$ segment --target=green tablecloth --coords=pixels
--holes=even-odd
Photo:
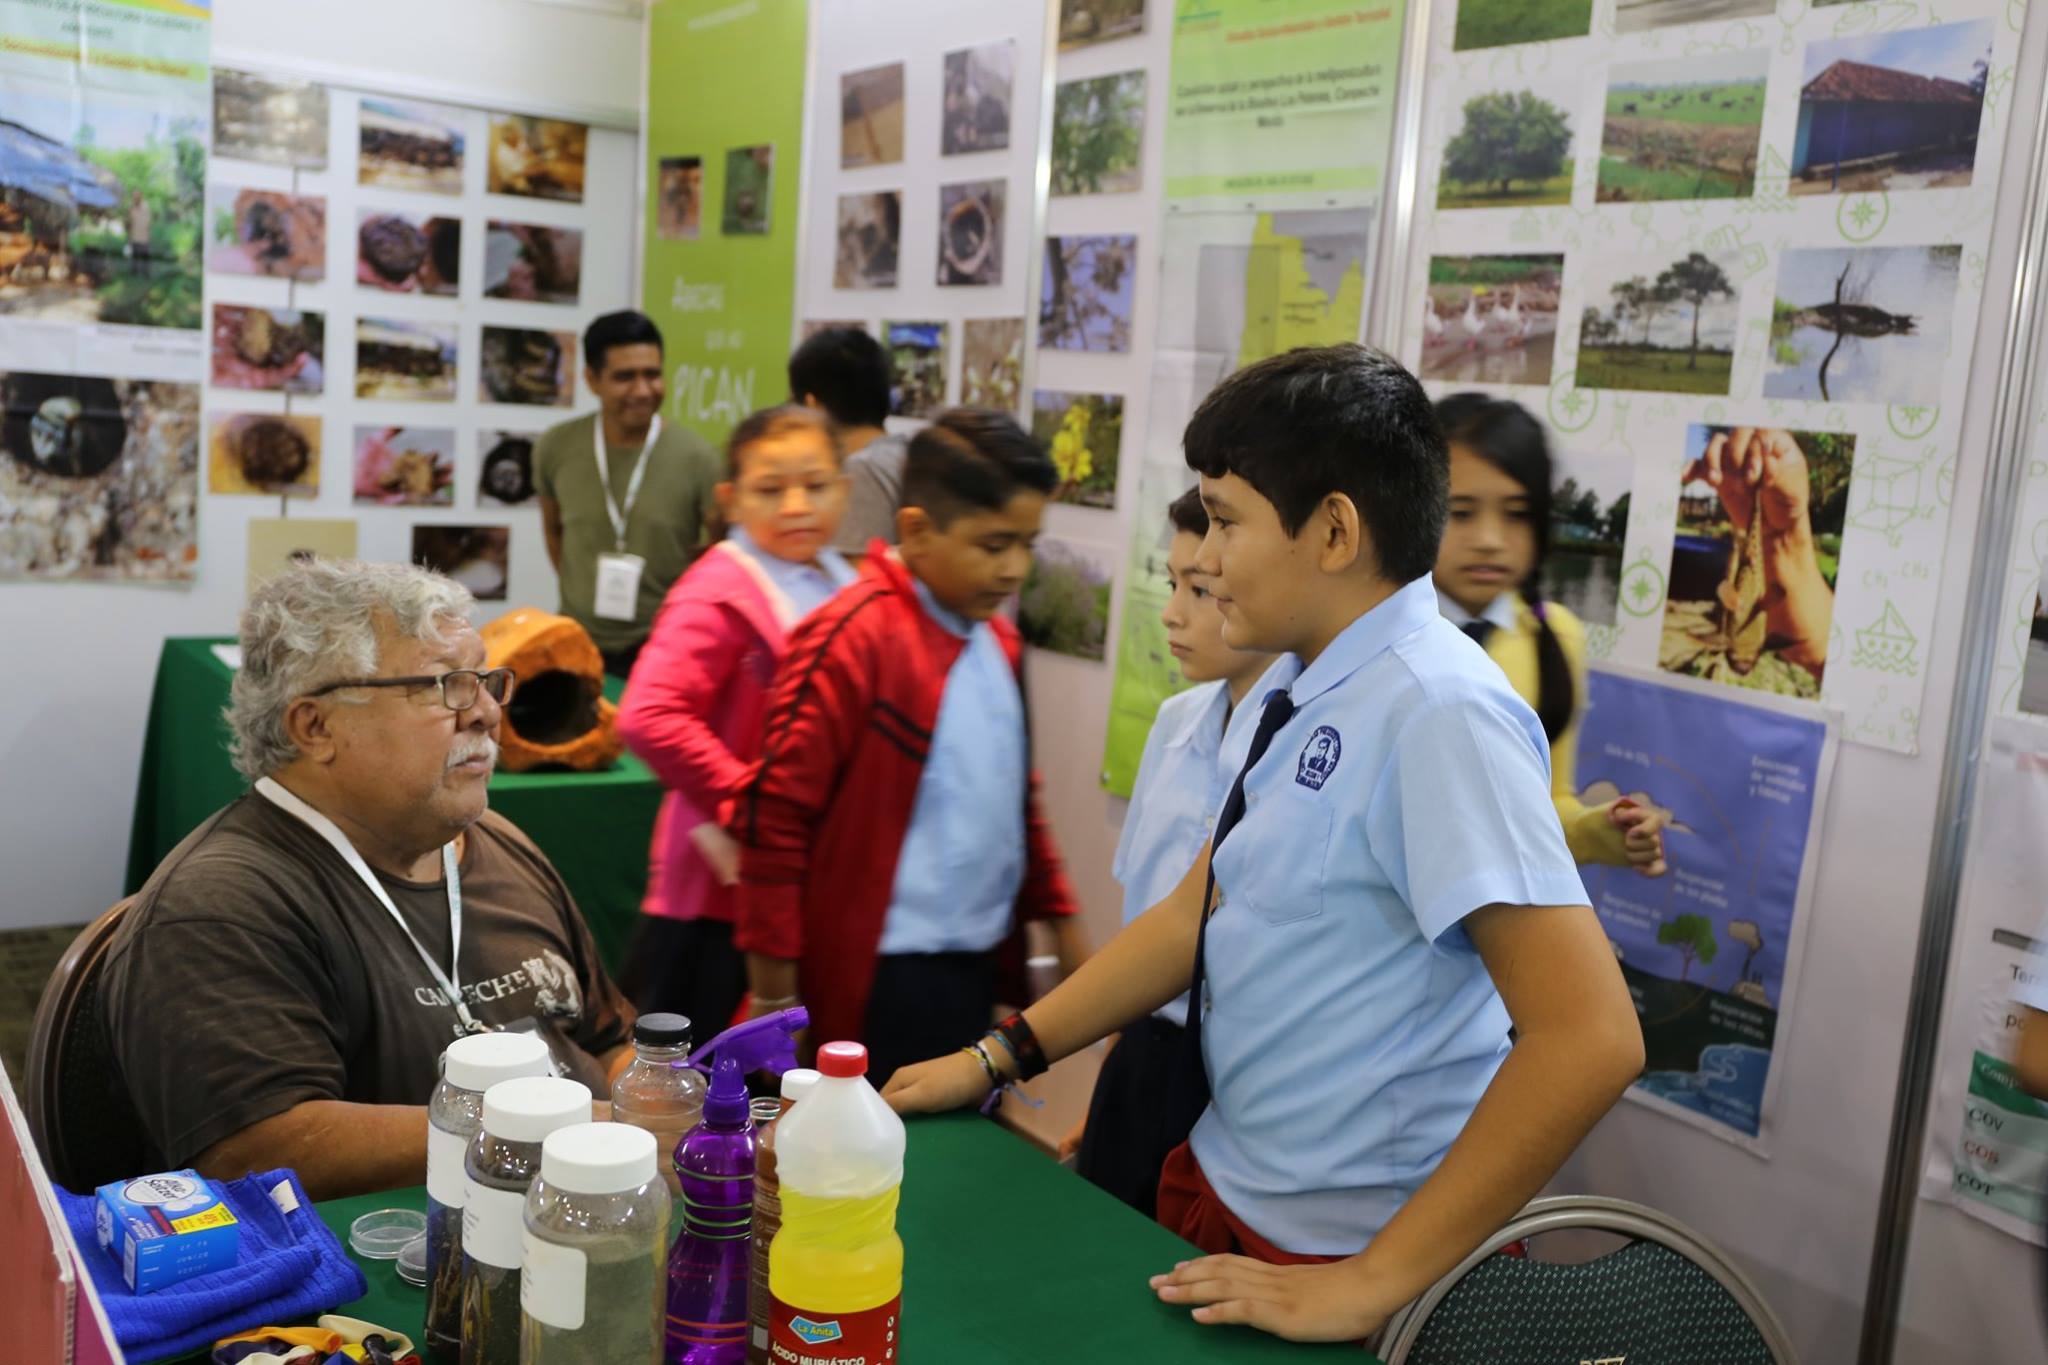
[[[1146,1281],[1194,1253],[1186,1243],[1053,1162],[1005,1129],[973,1114],[912,1120],[898,1227],[906,1247],[903,1341],[906,1365],[1023,1365],[1149,1362],[1282,1361],[1329,1351],[1287,1343],[1248,1329],[1201,1327],[1183,1309],[1160,1303]],[[370,1288],[366,1297],[337,1311],[422,1337],[425,1290],[405,1285],[390,1262],[364,1262]],[[390,1206],[424,1207],[423,1189],[323,1203],[318,1210],[346,1245],[350,1222],[363,1213]],[[1337,1348],[1343,1360],[1378,1365],[1373,1357],[1356,1349]]]
[[[529,835],[554,862],[579,904],[607,966],[617,972],[645,892],[649,848],[663,790],[648,768],[629,754],[609,772],[498,774],[490,786],[490,805]],[[210,815],[242,794],[247,786],[229,763],[223,719],[233,673],[211,648],[232,639],[167,638],[156,677],[132,825],[126,891],[135,893],[171,849]],[[608,677],[606,693],[616,701],[624,682]]]

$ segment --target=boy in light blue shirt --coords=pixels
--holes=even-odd
[[[1129,1023],[1193,986],[1190,1059],[1213,1093],[1189,1144],[1171,1156],[1161,1182],[1160,1221],[1214,1254],[1153,1278],[1155,1293],[1207,1324],[1244,1323],[1297,1340],[1359,1340],[1435,1282],[1535,1196],[1642,1068],[1641,1028],[1609,943],[1586,899],[1551,803],[1542,725],[1480,648],[1440,616],[1430,578],[1446,516],[1449,456],[1427,394],[1395,360],[1359,345],[1295,350],[1236,372],[1204,399],[1183,439],[1212,521],[1196,563],[1224,617],[1227,644],[1291,654],[1261,706],[1246,764],[1218,813],[1209,856],[1074,975],[970,1056],[952,1055],[899,1072],[885,1093],[902,1112],[953,1107],[986,1094],[988,1075],[1030,1072]]]
[[[1233,650],[1223,640],[1223,619],[1193,567],[1209,522],[1197,488],[1190,488],[1167,509],[1172,532],[1166,563],[1171,593],[1161,614],[1171,652],[1191,687],[1162,702],[1148,737],[1117,847],[1112,872],[1124,890],[1124,921],[1128,923],[1167,896],[1202,854],[1211,825],[1248,750],[1256,723],[1261,676],[1277,663],[1271,654]],[[1122,1032],[1104,1062],[1078,1142],[1077,1169],[1083,1176],[1148,1216],[1154,1213],[1161,1170],[1169,1153],[1186,1140],[1208,1097],[1184,1067],[1186,999],[1183,995]]]

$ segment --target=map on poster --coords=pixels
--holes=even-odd
[[[1192,262],[1193,291],[1169,290],[1162,300],[1159,347],[1227,358],[1232,369],[1299,346],[1355,340],[1362,326],[1372,210],[1367,208],[1208,213],[1170,218],[1166,226],[1165,254],[1170,272],[1181,262]]]
[[[1577,768],[1581,799],[1591,806],[1623,798],[1664,811],[1669,875],[1649,880],[1629,869],[1587,866],[1581,872],[1637,1006],[1646,1048],[1646,1069],[1630,1094],[1726,1137],[1761,1146],[1777,1022],[1796,977],[1810,837],[1824,804],[1835,739],[1830,722],[1777,709],[1601,670],[1593,672]]]

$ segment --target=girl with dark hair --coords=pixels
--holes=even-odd
[[[1577,796],[1574,773],[1579,721],[1586,699],[1585,630],[1567,608],[1541,597],[1541,575],[1550,540],[1553,466],[1541,423],[1517,403],[1479,393],[1461,393],[1436,404],[1450,451],[1450,512],[1433,575],[1443,613],[1485,649],[1540,718],[1551,745],[1553,796],[1572,855],[1580,862],[1634,867],[1649,877],[1665,873],[1661,814],[1624,799],[1589,808]]]
[[[649,888],[619,982],[638,1010],[684,1013],[702,1040],[725,1029],[745,995],[745,961],[732,942],[739,848],[717,824],[717,812],[756,755],[769,690],[795,624],[853,579],[853,570],[830,545],[847,502],[838,435],[824,414],[795,404],[757,411],[738,425],[728,442],[726,478],[716,486],[718,539],[668,591],[623,695],[617,722],[620,735],[668,787],[651,850]]]

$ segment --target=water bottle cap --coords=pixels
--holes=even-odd
[[[444,1077],[450,1084],[465,1090],[482,1092],[501,1081],[521,1077],[546,1076],[551,1068],[547,1044],[535,1033],[501,1031],[468,1035],[451,1043],[444,1053]]]
[[[865,1076],[867,1068],[868,1056],[866,1048],[856,1042],[829,1042],[818,1050],[818,1070],[823,1077],[840,1079]]]
[[[810,1068],[793,1068],[783,1073],[780,1086],[780,1098],[793,1104],[813,1089],[821,1078],[820,1072]]]
[[[482,1129],[499,1140],[530,1143],[540,1142],[559,1128],[590,1121],[591,1093],[582,1083],[560,1077],[521,1077],[496,1083],[484,1093]]]
[[[636,1043],[652,1046],[687,1046],[690,1041],[692,1028],[691,1021],[683,1015],[671,1013],[641,1014],[636,1021],[633,1036]]]
[[[542,1144],[541,1180],[556,1189],[579,1194],[611,1194],[634,1190],[655,1180],[657,1167],[657,1141],[652,1133],[629,1124],[581,1122],[560,1128],[547,1135]]]

